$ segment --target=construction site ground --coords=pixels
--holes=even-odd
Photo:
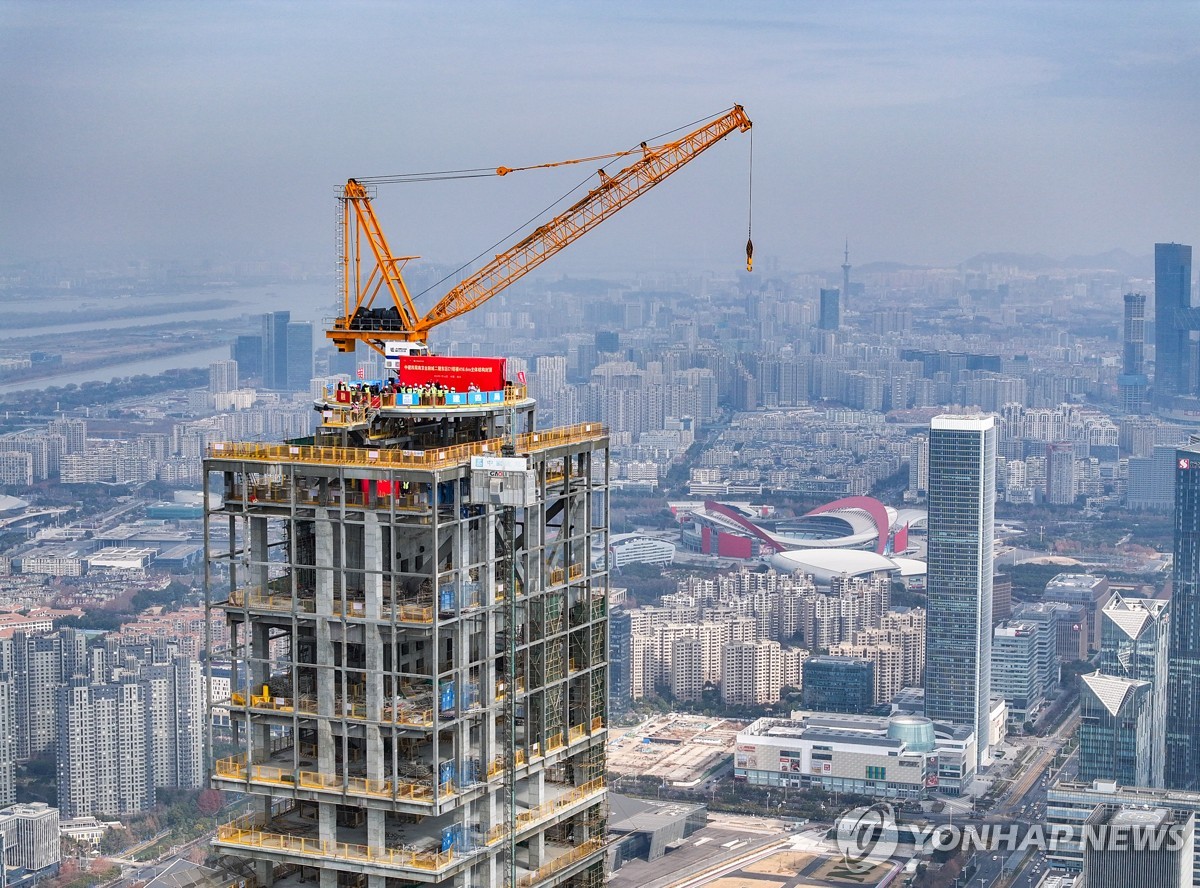
[[[674,713],[653,716],[640,724],[617,733],[618,729],[613,729],[607,752],[607,770],[615,777],[657,777],[669,786],[693,787],[731,765],[737,731],[742,727],[742,723],[714,717],[686,715]]]

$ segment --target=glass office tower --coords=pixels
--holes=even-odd
[[[996,442],[995,418],[981,415],[943,415],[932,418],[929,441],[928,548],[925,705],[928,718],[974,727],[980,766],[990,762],[989,735],[991,630]]]
[[[1191,307],[1191,277],[1192,249],[1190,245],[1158,242],[1155,246],[1155,373],[1154,384],[1156,404],[1165,404],[1173,396],[1191,394],[1191,357],[1189,345],[1190,334],[1186,323],[1179,313]]]
[[[1168,672],[1168,694],[1166,784],[1167,788],[1195,788],[1200,777],[1200,435],[1192,435],[1190,443],[1176,450],[1174,547],[1172,609]]]

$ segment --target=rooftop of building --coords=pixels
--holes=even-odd
[[[802,572],[813,576],[815,583],[828,584],[833,577],[846,575],[853,576],[864,576],[877,573],[889,573],[902,572],[903,568],[896,560],[874,552],[856,549],[828,548],[817,548],[780,552],[771,557],[771,566],[782,572]]]
[[[904,741],[888,737],[889,729],[895,727],[910,728],[918,724],[931,724],[938,739],[953,740],[967,740],[972,733],[969,727],[930,722],[923,717],[907,713],[884,716],[796,711],[791,718],[784,719],[768,717],[760,718],[745,728],[740,734],[774,738],[799,738],[857,743],[883,744],[899,748],[905,745]]]
[[[1047,593],[1059,590],[1095,591],[1103,584],[1107,582],[1105,577],[1088,574],[1064,572],[1056,575],[1048,581],[1045,588]]]

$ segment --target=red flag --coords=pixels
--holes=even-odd
[[[359,367],[356,372],[357,378],[360,379],[365,379],[365,370],[363,367]]]
[[[525,371],[521,370],[522,371],[518,371],[518,379],[520,384],[524,385],[526,382],[526,376]]]

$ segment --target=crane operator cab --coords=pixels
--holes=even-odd
[[[385,341],[384,346],[384,360],[386,368],[393,371],[398,370],[402,358],[411,357],[427,357],[430,353],[427,343],[403,341]]]

